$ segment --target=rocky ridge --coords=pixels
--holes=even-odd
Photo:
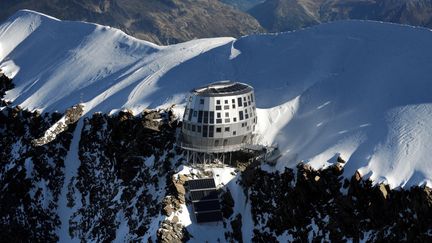
[[[431,229],[432,225],[432,191],[430,187],[420,186],[407,189],[399,189],[391,190],[387,185],[381,184],[374,186],[370,180],[363,178],[358,172],[350,179],[342,178],[343,167],[341,163],[337,163],[323,170],[314,170],[309,165],[300,163],[295,170],[287,169],[282,173],[269,173],[257,168],[249,168],[243,175],[242,180],[251,201],[253,218],[255,226],[253,240],[255,242],[277,242],[277,237],[286,234],[294,241],[341,241],[352,240],[356,242],[361,240],[372,241],[398,242],[402,239],[412,242],[426,242],[432,239]]]
[[[25,242],[31,239],[36,239],[40,241],[57,241],[56,229],[60,226],[60,219],[56,210],[64,180],[64,161],[69,149],[75,125],[71,125],[69,129],[60,135],[51,143],[36,147],[32,146],[32,140],[42,135],[43,131],[59,120],[62,115],[58,113],[46,114],[24,110],[18,107],[1,107],[0,112],[0,206],[0,236],[3,242]]]

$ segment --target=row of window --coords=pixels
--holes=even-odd
[[[224,133],[230,133],[231,131],[230,127],[223,127],[225,128],[220,127],[216,127],[212,125],[206,126],[208,125],[196,125],[188,123],[183,123],[183,129],[200,134],[202,133],[202,137],[214,137],[214,133],[222,133],[222,128]],[[246,127],[248,132],[251,128],[251,126],[250,125],[249,127],[247,122],[243,122],[245,123],[242,123],[242,127]],[[232,134],[234,136],[236,135],[236,131],[234,130],[233,129]]]
[[[193,109],[189,109],[187,112],[187,119],[188,121],[192,121],[192,117],[197,117],[197,121],[198,123],[211,124],[215,124],[215,116],[214,118],[215,112],[213,111],[203,111],[201,110],[197,111]],[[242,111],[239,111],[239,120],[241,121],[245,119],[248,119],[253,116],[254,111],[250,108],[251,114],[248,113],[248,109],[246,109]],[[216,112],[216,124],[222,124],[222,120],[223,121],[221,112]],[[230,123],[231,121],[229,112],[225,112],[224,117],[224,122],[226,123]],[[233,122],[237,122],[237,117],[233,117],[232,120]]]
[[[217,98],[216,102],[215,110],[224,110],[228,110],[231,106],[233,110],[234,109],[236,108],[236,104],[238,107],[244,107],[251,106],[252,102],[254,102],[254,99],[253,94],[249,94],[249,95],[237,98],[237,103],[236,103],[236,99],[231,99],[231,105],[228,99],[224,100],[222,105],[222,100],[218,99]],[[202,105],[204,104],[204,100],[202,97],[200,100],[200,104]]]

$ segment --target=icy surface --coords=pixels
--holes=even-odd
[[[116,29],[87,23],[62,21],[31,11],[20,11],[0,26],[0,68],[7,74],[14,77],[15,88],[6,94],[6,99],[27,108],[47,111],[64,110],[81,101],[85,103],[87,115],[96,111],[113,112],[126,108],[139,111],[146,107],[165,107],[175,103],[182,104],[189,89],[214,81],[230,79],[248,83],[255,87],[257,104],[259,108],[259,129],[262,133],[261,142],[267,144],[278,144],[283,155],[276,168],[291,167],[300,161],[305,161],[318,168],[333,163],[337,154],[347,161],[344,174],[351,176],[357,169],[377,182],[386,181],[393,187],[425,184],[432,186],[432,165],[429,154],[432,149],[431,123],[432,113],[432,47],[432,32],[428,29],[365,21],[345,21],[326,24],[299,31],[278,34],[246,36],[237,40],[230,38],[201,39],[175,45],[162,47],[130,37]]]

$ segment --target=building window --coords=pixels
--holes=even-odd
[[[247,114],[245,114],[245,119],[248,119],[249,117],[249,115]]]
[[[216,110],[221,110],[221,106],[219,105],[217,105],[216,108]]]
[[[219,127],[216,128],[216,133],[221,133],[221,128]]]
[[[228,141],[227,139],[224,139],[223,144],[225,147],[227,145]]]
[[[236,131],[233,131],[233,135],[236,135]]]
[[[221,118],[221,113],[219,112],[217,112],[217,118]]]
[[[253,94],[251,94],[251,100],[253,103],[254,99]]]
[[[244,107],[247,107],[247,102],[245,102],[243,103]]]
[[[228,104],[228,100],[224,100],[224,104]]]
[[[209,134],[208,132],[209,137],[214,137],[214,127],[215,126],[211,125],[209,127]]]
[[[208,119],[209,113],[208,111],[204,111],[204,123],[207,124],[208,123]]]
[[[189,112],[188,116],[188,120],[191,121],[193,112],[193,109],[190,109]]]
[[[203,125],[202,135],[203,137],[207,137],[208,127],[207,125]]]
[[[204,104],[204,99],[200,99],[200,104]]]
[[[246,101],[246,97],[244,95],[243,100],[245,103]]]
[[[201,126],[199,125],[197,125],[197,132],[200,133],[201,133]]]
[[[237,120],[237,118],[235,116],[233,119],[233,122],[236,122]]]
[[[209,114],[210,112],[209,122],[210,124],[214,124],[214,111],[210,111]]]
[[[229,112],[225,112],[225,117],[229,117]]]
[[[239,119],[240,121],[244,119],[243,115],[243,111],[239,111]]]
[[[196,130],[196,125],[192,125],[192,132],[195,132]]]
[[[219,124],[223,123],[222,122],[222,119],[216,119],[216,123]]]
[[[198,113],[198,120],[197,121],[198,123],[202,123],[203,110],[202,112],[201,109]]]
[[[248,103],[249,107],[251,105],[251,101],[249,99]]]
[[[220,100],[216,100],[216,104],[220,105]]]
[[[232,104],[235,104],[235,99],[232,99]]]
[[[236,107],[234,103],[232,105],[233,110],[234,109],[236,108]]]
[[[194,111],[193,113],[193,117],[197,117],[197,111]]]
[[[187,126],[187,130],[191,130],[191,124],[188,123]]]
[[[225,121],[225,123],[230,123],[230,118],[226,118]]]
[[[230,127],[225,127],[225,132],[229,132],[230,131]]]
[[[214,143],[214,146],[219,146],[219,140],[217,138]]]
[[[229,109],[229,105],[225,105],[224,108],[224,110],[228,110]]]
[[[241,107],[242,105],[242,101],[240,96],[238,99],[238,106]]]

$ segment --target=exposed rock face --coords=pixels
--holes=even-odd
[[[225,235],[226,239],[230,242],[236,242],[241,243],[243,242],[242,229],[242,216],[241,214],[237,214],[235,218],[232,221],[231,219],[231,224],[232,232],[227,232]]]
[[[29,0],[23,1],[3,0],[0,12],[0,23],[19,9],[32,9],[64,20],[77,20],[93,22],[118,28],[135,37],[159,44],[167,44],[181,42],[197,38],[228,36],[238,37],[244,35],[263,31],[257,20],[245,13],[215,0],[148,0],[144,1],[138,0],[58,0],[54,3],[50,0]]]
[[[60,119],[62,115],[57,113],[49,114],[40,114],[36,112],[31,112],[18,108],[4,107],[0,112],[0,222],[0,239],[4,242],[27,242],[35,240],[42,242],[53,242],[59,240],[56,231],[60,224],[60,219],[57,213],[57,206],[64,179],[64,161],[69,148],[75,126],[73,125],[65,132],[59,135],[52,143],[37,147],[32,146],[31,141],[35,138],[41,136],[43,132]]]
[[[84,110],[84,106],[82,104],[78,104],[66,110],[65,114],[62,118],[46,131],[44,135],[42,137],[32,140],[32,144],[35,146],[41,146],[46,144],[54,140],[58,134],[59,134],[68,129],[68,127],[78,121],[79,119],[82,115]]]
[[[233,208],[235,204],[235,202],[233,198],[232,197],[230,190],[229,191],[228,187],[226,191],[222,191],[220,198],[221,200],[221,208],[222,214],[224,218],[228,219],[232,216],[233,212]]]
[[[182,204],[186,204],[185,196],[186,192],[184,187],[185,183],[189,178],[184,175],[179,175],[178,178],[175,176],[171,176],[171,180],[167,186],[167,194],[162,203],[162,211],[164,215],[169,216],[173,213],[180,210]],[[165,220],[161,223],[160,227],[157,232],[157,242],[169,243],[174,242],[183,242],[187,241],[191,237],[186,229],[182,224],[178,223],[179,220],[177,216],[173,216],[172,220]]]
[[[154,116],[161,117],[157,127],[160,132],[146,127],[148,116],[135,116],[131,113],[126,111],[114,116],[96,114],[90,119],[85,119],[79,147],[79,155],[81,163],[77,177],[73,179],[70,188],[76,187],[77,192],[69,197],[69,205],[80,205],[70,220],[70,231],[73,236],[81,240],[111,241],[115,239],[117,230],[122,220],[126,221],[129,229],[129,240],[134,241],[157,232],[149,232],[150,224],[160,225],[157,218],[161,211],[161,202],[165,193],[165,181],[161,179],[167,176],[175,162],[174,151],[175,132],[177,128],[169,118],[170,111],[152,111]]]
[[[6,106],[7,104],[7,102],[3,100],[5,94],[7,90],[9,90],[13,88],[14,86],[12,82],[12,80],[2,73],[1,69],[0,71],[0,107],[2,106]]]
[[[190,237],[188,233],[184,227],[180,224],[173,221],[166,220],[164,221],[163,221],[160,228],[157,233],[157,242],[164,243],[180,243],[188,241]]]
[[[172,212],[177,211],[180,209],[182,204],[185,204],[186,200],[185,201],[185,196],[186,192],[184,186],[185,182],[189,179],[185,176],[181,174],[178,179],[173,176],[171,176],[171,180],[167,186],[167,195],[163,200],[162,207],[163,205],[162,211],[166,216],[170,216]]]
[[[419,242],[430,241],[432,237],[430,233],[432,226],[432,206],[431,189],[426,187],[415,187],[409,190],[392,190],[386,185],[378,185],[374,187],[370,180],[362,180],[360,174],[353,175],[351,181],[346,180],[342,183],[342,170],[337,166],[332,166],[326,169],[317,171],[306,165],[299,164],[296,175],[289,168],[283,173],[268,173],[258,169],[250,168],[243,182],[248,189],[252,206],[252,212],[255,226],[259,226],[254,231],[254,241],[276,241],[275,237],[287,232],[294,240],[305,241],[315,240],[320,241],[343,241],[349,239],[356,241],[364,240],[394,242],[403,239],[412,242]],[[255,180],[247,179],[252,175]]]

